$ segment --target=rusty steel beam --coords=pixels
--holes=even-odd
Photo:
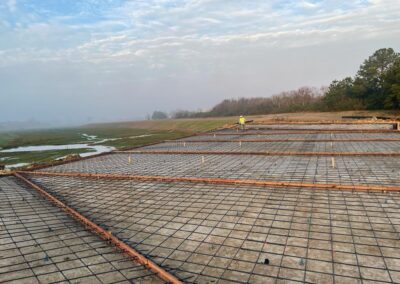
[[[260,152],[248,152],[210,151],[190,151],[192,150],[184,151],[168,151],[150,150],[145,151],[114,151],[111,153],[119,153],[142,154],[170,154],[168,155],[177,154],[186,154],[209,155],[248,155],[271,156],[400,156],[400,152]]]
[[[299,138],[277,139],[245,139],[241,140],[237,138],[232,140],[222,140],[224,139],[216,140],[217,139],[211,140],[166,140],[163,142],[174,143],[205,143],[224,142],[222,143],[245,142],[253,143],[262,142],[365,142],[382,141],[380,142],[400,141],[400,138],[371,138],[337,139],[303,139]]]
[[[283,187],[292,187],[313,188],[329,190],[339,190],[362,191],[400,192],[400,186],[375,186],[359,185],[337,184],[306,183],[279,181],[257,180],[232,179],[214,178],[179,177],[167,176],[150,176],[132,175],[110,174],[75,173],[40,172],[24,171],[17,172],[23,174],[43,176],[66,177],[101,178],[111,180],[128,180],[147,181],[170,182],[182,182],[195,183],[216,184],[237,185]]]
[[[159,277],[165,281],[169,283],[182,284],[180,283],[184,283],[178,279],[173,275],[166,271],[162,268],[147,258],[142,255],[134,249],[120,240],[111,233],[105,230],[72,208],[68,206],[46,191],[37,185],[26,178],[21,173],[15,172],[14,176],[21,180],[34,189],[41,195],[58,207],[83,224],[85,227],[90,229],[102,238],[108,241],[114,245],[128,255],[135,261],[141,264],[153,272]]]
[[[320,130],[314,130],[310,129],[299,131],[298,132],[296,128],[296,131],[289,131],[285,130],[285,131],[272,132],[250,131],[240,131],[228,133],[213,133],[211,132],[194,134],[197,136],[219,136],[230,135],[228,136],[237,135],[276,135],[297,134],[314,134],[339,132],[342,133],[395,133],[400,134],[400,132],[396,130],[359,130],[361,129],[355,130],[326,130],[328,129]],[[276,130],[281,130],[279,129],[273,129]]]

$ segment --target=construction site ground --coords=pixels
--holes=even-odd
[[[252,125],[244,131],[233,128],[223,129],[177,140],[124,151],[117,151],[95,157],[0,177],[0,283],[161,283],[165,282],[182,283],[400,283],[400,134],[395,123],[365,123],[295,123]],[[127,250],[116,249],[124,244],[142,256],[134,256]],[[94,230],[92,223],[103,231]]]

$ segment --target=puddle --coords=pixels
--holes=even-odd
[[[93,140],[97,139],[97,136],[95,135],[89,135],[85,133],[81,134],[81,136],[88,140]]]
[[[114,141],[122,139],[123,138],[107,138],[105,139],[100,140],[98,141],[92,143],[94,144],[99,144],[109,141]]]
[[[90,148],[95,150],[95,152],[80,153],[79,155],[82,157],[86,157],[98,154],[112,151],[116,149],[116,148],[111,146],[97,145],[88,145],[87,149],[88,148]]]
[[[92,149],[92,152],[82,153],[78,154],[82,157],[86,157],[115,150],[116,148],[111,146],[97,145],[103,143],[110,141],[114,141],[119,140],[124,138],[107,138],[99,140],[98,136],[94,135],[89,135],[84,133],[80,135],[89,141],[86,143],[75,144],[59,145],[48,145],[28,146],[24,146],[8,149],[1,150],[0,147],[0,153],[6,153],[29,152],[60,150],[83,149]],[[30,164],[28,163],[16,163],[5,166],[9,169],[12,168],[22,167]],[[146,137],[153,135],[151,134],[145,134],[143,135],[133,136],[127,137],[131,139]],[[15,158],[5,157],[1,157],[0,161],[10,160]],[[56,160],[58,160],[65,157],[61,157]]]
[[[92,143],[94,144],[99,144],[110,141],[114,141],[123,139],[125,138],[107,138],[105,139],[100,140],[98,141]],[[134,136],[127,137],[130,139],[140,138],[145,137],[151,136],[154,134],[146,134],[142,135]]]
[[[143,134],[145,135],[132,136],[128,137],[132,139],[137,138],[146,137],[154,135],[152,134]]]
[[[8,169],[21,167],[29,165],[29,163],[15,163],[17,164],[6,165],[5,168]]]
[[[29,152],[45,151],[58,150],[81,149],[92,149],[95,151],[84,153],[78,154],[82,157],[86,157],[102,153],[109,152],[115,150],[115,147],[109,146],[100,145],[86,144],[69,144],[67,145],[49,145],[31,146],[27,146],[8,149],[4,150],[0,150],[0,153],[6,153]],[[22,167],[31,164],[29,163],[18,163],[14,164],[6,165],[7,169]],[[1,159],[4,160],[9,158],[7,156]]]

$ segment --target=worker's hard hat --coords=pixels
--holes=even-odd
[[[240,117],[243,117],[241,114]]]

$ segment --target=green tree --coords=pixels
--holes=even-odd
[[[351,77],[347,77],[344,79],[339,81],[337,80],[333,81],[329,87],[327,92],[323,100],[326,110],[344,110],[363,109],[364,107],[361,100],[355,96],[355,92],[354,85],[354,81]]]
[[[151,118],[154,120],[161,119],[167,119],[168,117],[169,116],[165,113],[161,111],[154,111]]]
[[[380,109],[384,108],[386,96],[384,85],[385,75],[388,70],[392,67],[395,61],[399,58],[399,54],[395,52],[392,48],[383,48],[374,52],[374,54],[364,61],[359,70],[356,77],[357,83],[354,85],[359,89],[355,94],[362,98],[368,109]]]
[[[384,83],[383,87],[386,94],[386,97],[384,103],[385,108],[396,109],[394,108],[399,109],[400,107],[400,59],[397,59],[396,61],[386,73],[384,77]]]

